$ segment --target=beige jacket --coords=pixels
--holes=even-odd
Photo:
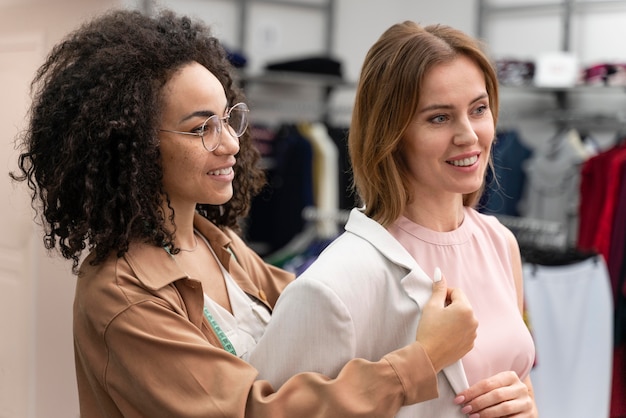
[[[113,255],[101,265],[91,266],[88,258],[82,265],[77,284],[74,307],[74,333],[76,368],[81,417],[203,417],[207,418],[228,417],[300,418],[317,417],[392,417],[401,406],[437,397],[437,381],[430,362],[419,344],[415,343],[388,355],[378,362],[355,360],[348,363],[334,381],[318,374],[306,373],[291,378],[276,392],[267,381],[257,381],[257,371],[247,363],[225,351],[203,315],[203,293],[199,282],[186,276],[162,248],[135,243],[121,259]],[[223,232],[198,214],[194,224],[208,240],[221,262],[244,291],[272,308],[281,291],[294,278],[291,274],[265,263],[231,231]]]

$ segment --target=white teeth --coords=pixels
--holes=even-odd
[[[211,171],[207,174],[211,175],[226,175],[231,173],[232,169],[233,168],[225,168],[219,170]]]
[[[472,165],[476,163],[478,159],[478,156],[472,156],[474,157],[466,158],[461,160],[449,161],[449,163],[455,166],[460,167],[464,167]]]

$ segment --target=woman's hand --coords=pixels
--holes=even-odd
[[[478,324],[470,304],[462,290],[456,288],[452,289],[448,287],[444,276],[438,281],[433,282],[433,293],[429,301],[425,304],[416,335],[416,339],[423,347],[429,358],[436,372],[460,359],[472,349],[476,336]]]
[[[498,418],[502,417],[529,418],[537,418],[538,414],[529,377],[522,382],[515,372],[509,371],[500,373],[477,383],[459,394],[454,402],[462,406],[461,412],[467,414],[471,418]]]

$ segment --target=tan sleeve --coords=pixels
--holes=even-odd
[[[284,418],[293,417],[306,418],[339,417],[344,418],[371,417],[390,418],[396,415],[400,407],[436,398],[438,395],[436,374],[425,352],[417,342],[391,353],[376,363],[356,358],[346,364],[335,380],[315,373],[301,373],[288,380],[276,393],[266,381],[258,381],[253,384],[246,410],[246,417],[251,418],[263,417]]]
[[[414,343],[408,346],[390,353],[383,358],[389,362],[396,372],[405,389],[405,393],[406,397],[404,405],[409,405],[421,402],[438,397],[438,389],[436,373],[429,358],[423,348],[419,343]]]
[[[96,409],[110,416],[138,417],[149,416],[154,418],[167,417],[280,418],[346,418],[371,417],[390,418],[396,415],[400,407],[434,398],[438,395],[436,375],[422,347],[417,342],[393,352],[376,362],[357,359],[349,361],[334,380],[317,373],[301,373],[288,380],[276,392],[267,381],[256,380],[259,373],[249,364],[219,348],[210,345],[192,324],[158,303],[146,302],[137,305],[118,316],[107,332],[106,340],[108,353],[103,375],[93,369],[95,362],[86,358],[77,365],[87,373],[78,376],[92,376],[91,383],[80,379],[79,385],[84,391],[95,390],[96,386],[107,392],[92,409],[85,403],[81,405],[84,416],[95,416]],[[84,347],[80,357],[89,357],[94,350]],[[102,386],[94,385],[97,376],[103,376]]]

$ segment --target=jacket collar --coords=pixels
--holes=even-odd
[[[414,259],[407,251],[382,225],[362,213],[360,209],[354,208],[351,212],[345,227],[346,231],[350,232],[371,243],[387,258],[395,264],[399,265],[411,271],[415,271],[426,278],[428,277]]]
[[[189,278],[185,272],[179,267],[174,258],[164,248],[145,243],[138,242],[130,245],[128,251],[124,256],[143,286],[152,290],[158,290],[178,280]],[[228,249],[231,241],[227,235],[211,222],[196,212],[194,220],[194,225],[209,242],[223,266],[229,271],[231,255]]]
[[[346,231],[354,234],[369,242],[380,252],[393,263],[407,269],[408,273],[400,279],[401,285],[410,298],[414,300],[421,309],[429,299],[432,294],[432,279],[426,274],[413,257],[382,225],[365,215],[359,209],[353,208],[345,227]],[[463,391],[469,386],[461,361],[460,360],[442,370],[456,393]]]

